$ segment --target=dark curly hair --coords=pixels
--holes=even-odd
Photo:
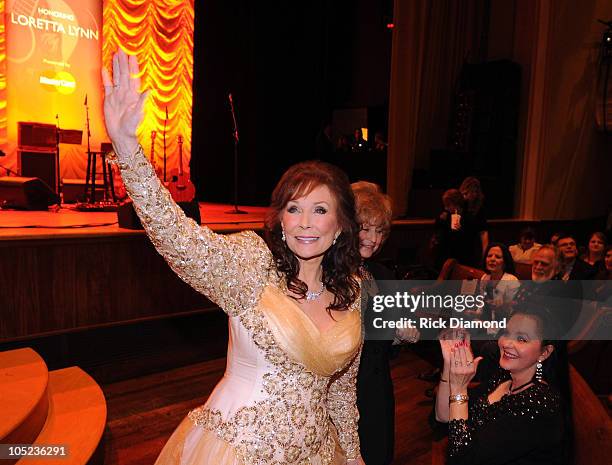
[[[306,284],[298,278],[299,260],[282,239],[281,222],[281,215],[288,202],[307,195],[318,186],[326,186],[336,201],[338,222],[342,231],[335,243],[326,252],[322,260],[323,284],[335,297],[327,310],[347,310],[359,296],[360,288],[356,276],[359,270],[360,260],[358,245],[358,235],[359,227],[356,219],[354,198],[347,175],[340,169],[330,164],[318,161],[305,161],[292,166],[284,173],[272,194],[270,207],[265,220],[265,239],[273,255],[277,271],[285,275],[288,289],[304,299],[308,288]]]
[[[503,272],[514,275],[516,274],[514,263],[512,256],[508,248],[505,244],[494,242],[490,242],[487,246],[483,255],[482,268],[484,271],[488,273],[487,266],[487,257],[490,251],[494,247],[500,248],[504,262]]]

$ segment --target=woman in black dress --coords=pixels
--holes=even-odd
[[[449,463],[477,465],[492,464],[560,464],[569,462],[569,429],[567,399],[567,364],[560,361],[559,353],[564,351],[563,344],[551,340],[556,334],[552,329],[554,324],[549,312],[541,308],[530,307],[516,310],[498,341],[500,355],[498,368],[485,376],[479,388],[468,391],[468,385],[474,376],[481,357],[473,358],[468,339],[451,339],[441,340],[444,367],[436,402],[436,420],[449,423]]]
[[[379,332],[376,340],[369,339],[366,330],[359,371],[357,377],[357,404],[360,415],[358,428],[360,440],[362,457],[367,465],[386,465],[392,463],[394,444],[394,415],[395,403],[389,361],[393,353],[393,343],[416,342],[419,336],[418,329],[409,329],[392,331],[384,336],[388,339],[382,340]],[[362,272],[365,280],[369,280],[372,294],[384,290],[385,280],[394,280],[393,273],[386,267],[371,260],[378,251],[388,236],[390,229],[392,212],[390,198],[381,192],[376,184],[362,181],[353,184],[358,222],[361,226],[359,237],[359,249],[362,260]],[[367,328],[373,313],[369,305],[362,317]]]

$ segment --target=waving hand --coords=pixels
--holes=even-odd
[[[137,145],[136,131],[143,119],[144,104],[149,92],[140,92],[139,64],[135,56],[128,56],[121,50],[113,55],[113,74],[112,79],[107,69],[102,69],[102,77],[105,91],[104,108],[105,121],[108,134],[115,145],[120,147],[130,153],[136,149]]]

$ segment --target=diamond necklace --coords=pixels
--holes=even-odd
[[[318,291],[312,291],[308,290],[306,293],[306,299],[307,301],[311,301],[315,300],[320,297],[325,289],[325,285],[321,282],[321,289]]]

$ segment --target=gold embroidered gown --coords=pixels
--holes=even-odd
[[[117,154],[124,182],[147,233],[155,246],[179,277],[220,306],[229,315],[229,341],[226,372],[204,405],[190,412],[173,433],[156,461],[156,465],[225,465],[286,464],[315,465],[342,464],[359,456],[355,383],[362,340],[359,302],[355,302],[349,313],[323,334],[287,294],[285,280],[276,272],[271,253],[261,238],[251,231],[230,235],[219,235],[187,218],[159,181],[141,149],[135,155]]]

